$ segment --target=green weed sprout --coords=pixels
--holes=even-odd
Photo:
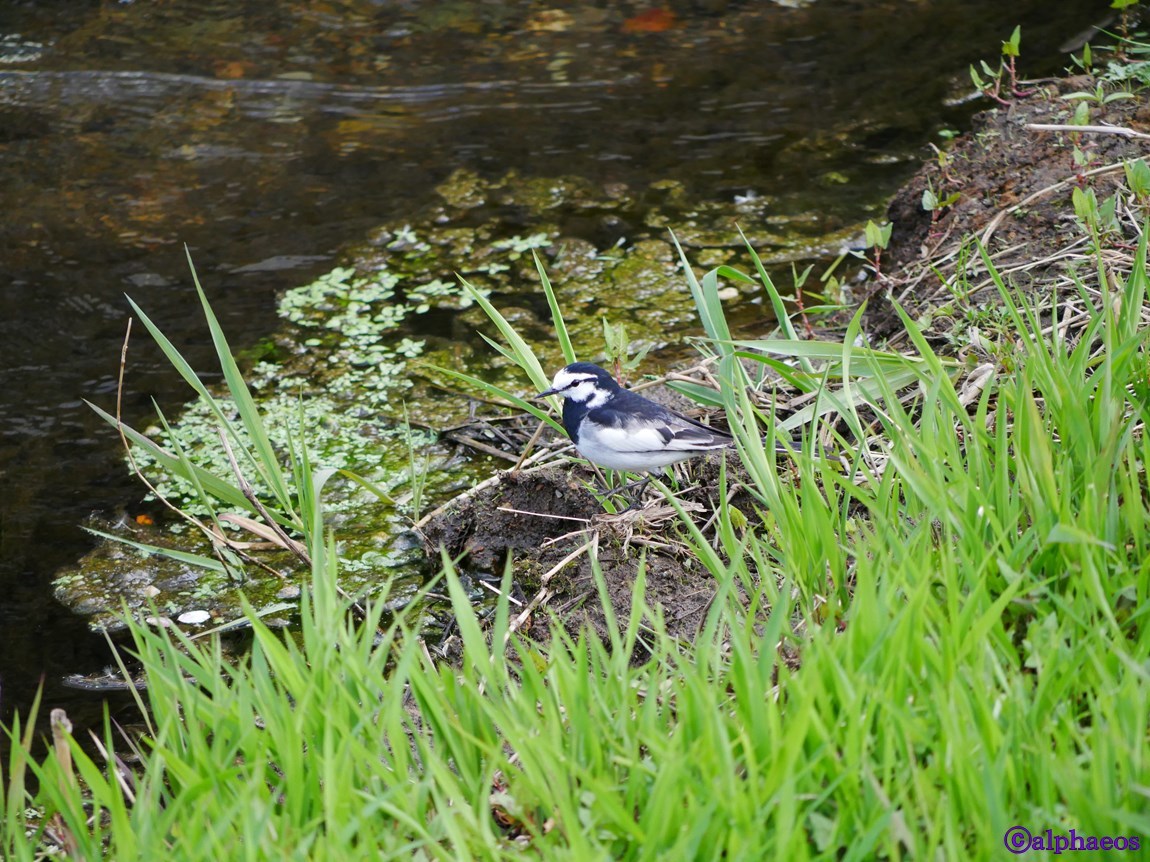
[[[1006,107],[1012,103],[1003,95],[1004,84],[1008,95],[1020,98],[1032,95],[1033,91],[1020,90],[1015,63],[1020,55],[1021,28],[1016,26],[1010,38],[1002,43],[999,65],[996,70],[984,61],[980,61],[981,75],[976,69],[974,65],[970,65],[970,74],[972,82],[978,91]]]

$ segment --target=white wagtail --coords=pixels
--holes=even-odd
[[[593,463],[610,469],[634,472],[646,472],[734,444],[732,436],[672,411],[638,394],[622,388],[608,371],[591,363],[579,362],[566,366],[555,375],[551,388],[537,397],[560,395],[565,399],[562,416],[564,427],[580,455]]]

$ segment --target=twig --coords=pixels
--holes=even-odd
[[[130,803],[134,804],[136,800],[134,777],[122,759],[113,751],[108,750],[99,736],[90,728],[89,735],[94,746],[107,763],[109,771],[113,774],[124,795]]]
[[[523,602],[516,598],[508,594],[503,594],[500,589],[484,580],[478,580],[477,582],[479,586],[492,592],[501,597],[506,598],[509,602],[521,607],[523,606]]]
[[[509,640],[511,635],[519,629],[536,609],[554,595],[554,591],[550,589],[549,584],[554,575],[581,555],[594,547],[597,552],[598,538],[597,531],[590,540],[565,557],[542,576],[540,589],[527,606],[510,624],[504,638],[505,643]]]
[[[312,561],[304,546],[300,543],[292,539],[274,519],[260,500],[253,487],[246,479],[242,473],[222,427],[217,427],[217,433],[226,453],[228,460],[241,491],[249,502],[263,518],[281,546],[295,554],[306,566],[310,567]]]
[[[579,523],[590,524],[590,519],[568,516],[564,516],[551,513],[541,513],[501,506],[496,509],[508,513],[525,515],[544,518],[573,521]]]
[[[463,431],[473,428],[477,425],[479,420],[472,419],[462,424],[446,428],[438,429],[433,425],[423,423],[413,420],[411,424],[434,431],[438,430],[441,435],[449,435],[455,432]],[[500,416],[486,416],[481,419],[482,423],[490,425],[494,425],[498,423],[510,423],[519,420],[519,414],[509,415]]]
[[[1127,127],[1100,125],[1072,125],[1031,123],[1024,126],[1028,129],[1040,131],[1065,131],[1077,133],[1081,132],[1120,135],[1119,136],[1145,139],[1150,138],[1150,134],[1143,133]]]
[[[1000,211],[991,221],[983,233],[980,239],[983,246],[987,245],[991,236],[1005,218],[1024,208],[1038,199],[1050,193],[1078,183],[1082,179],[1119,170],[1124,170],[1125,162],[1121,162],[1094,169],[1079,176],[1070,177],[1039,190],[1028,196],[1017,204]]]
[[[962,407],[967,408],[975,399],[979,398],[997,370],[997,365],[991,361],[977,367],[968,376],[958,396],[958,401]]]
[[[522,459],[512,455],[497,448],[481,442],[458,432],[454,432],[450,434],[449,439],[489,455],[518,464]]]
[[[540,545],[540,549],[546,548],[564,541],[572,537],[586,533],[590,529],[594,529],[590,525],[564,534],[546,539]]]
[[[513,472],[521,469],[538,440],[546,426],[546,422],[540,421],[535,431],[528,441],[513,468]]]

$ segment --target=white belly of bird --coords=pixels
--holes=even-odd
[[[654,470],[723,447],[718,441],[713,447],[668,448],[662,436],[654,429],[646,429],[639,431],[616,428],[591,428],[585,423],[580,430],[579,439],[576,447],[581,455],[591,462],[610,469],[638,472]]]

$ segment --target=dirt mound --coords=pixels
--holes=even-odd
[[[602,637],[607,636],[607,620],[597,593],[591,562],[593,554],[598,560],[615,615],[625,620],[631,610],[633,589],[640,561],[645,561],[646,603],[661,614],[668,633],[691,640],[701,623],[717,588],[713,578],[691,559],[674,537],[677,515],[649,491],[641,507],[614,515],[606,513],[578,477],[591,478],[589,471],[552,466],[534,470],[508,471],[448,504],[422,521],[420,529],[430,550],[445,548],[452,557],[462,557],[461,570],[475,578],[494,580],[501,574],[509,554],[515,559],[516,583],[512,616],[519,615],[518,629],[546,639],[547,625],[530,625],[552,612],[572,634],[589,627]],[[698,500],[701,491],[717,474],[717,457],[695,465],[697,483],[684,496],[685,504],[706,519],[710,514]]]

